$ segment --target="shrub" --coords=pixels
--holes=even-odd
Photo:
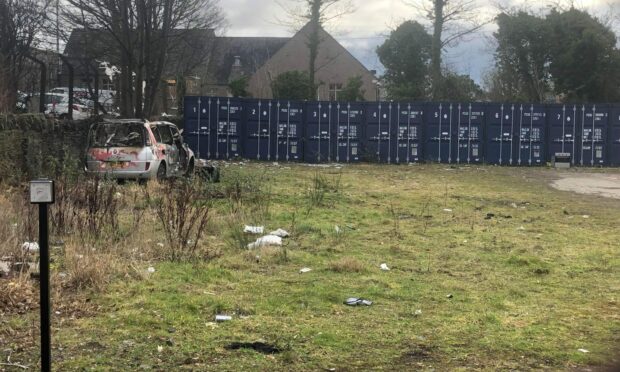
[[[156,213],[164,232],[168,244],[167,249],[167,255],[170,260],[177,261],[195,257],[198,244],[206,229],[210,210],[210,200],[202,182],[198,179],[191,180],[187,179],[179,179],[160,184],[157,195],[150,195],[147,188],[147,196]]]

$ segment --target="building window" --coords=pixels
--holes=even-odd
[[[330,101],[337,101],[339,93],[342,91],[342,84],[340,83],[330,83],[329,86],[329,97]]]
[[[199,79],[195,77],[189,77],[191,78],[186,78],[186,94],[191,95],[195,95],[199,94]]]
[[[103,90],[114,90],[114,83],[108,78],[103,78],[102,81]]]

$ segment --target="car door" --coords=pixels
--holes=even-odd
[[[168,166],[169,174],[178,174],[179,162],[179,152],[177,148],[174,143],[173,134],[169,125],[161,124],[158,127],[162,142],[165,146],[165,160]]]

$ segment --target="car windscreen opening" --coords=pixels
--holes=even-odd
[[[144,125],[141,123],[100,123],[95,126],[91,133],[90,140],[90,147],[141,147],[145,145],[145,136]]]

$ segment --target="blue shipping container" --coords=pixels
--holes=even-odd
[[[580,132],[581,142],[580,150],[578,153],[578,165],[585,166],[606,165],[607,161],[606,153],[607,149],[608,113],[607,107],[600,105],[582,105],[581,110],[581,134]]]
[[[608,151],[609,161],[609,165],[614,166],[620,166],[620,106],[615,106],[610,109],[610,125],[608,133],[609,133],[609,146]]]
[[[426,139],[424,153],[426,160],[431,162],[448,163],[452,163],[456,157],[456,139],[458,116],[457,107],[451,103],[431,103],[427,105],[426,114],[426,125],[425,135]]]
[[[360,161],[362,130],[362,120],[364,113],[363,104],[343,103],[336,103],[336,104],[337,115],[336,113],[337,121],[336,126],[337,146],[335,154],[336,156],[336,162],[356,162]]]
[[[423,126],[424,106],[408,103],[397,103],[397,110],[398,114],[397,119],[397,146],[395,163],[415,163],[422,160],[422,150]]]
[[[519,104],[519,126],[517,150],[517,165],[544,165],[546,162],[545,139],[546,123],[546,109],[543,105],[525,104]]]
[[[367,116],[366,133],[368,160],[383,163],[391,163],[395,160],[394,157],[396,153],[395,149],[397,144],[395,133],[397,127],[396,125],[399,115],[396,104],[381,102],[377,103],[370,103],[367,107]]]
[[[244,146],[244,157],[249,159],[264,160],[268,161],[275,157],[274,149],[275,137],[274,135],[276,126],[274,121],[275,111],[272,101],[268,100],[246,100],[246,106],[247,117],[246,132]]]
[[[332,161],[336,146],[336,129],[337,127],[335,123],[336,105],[329,102],[312,102],[307,104],[306,111],[306,123],[304,160],[311,163],[330,162]]]

